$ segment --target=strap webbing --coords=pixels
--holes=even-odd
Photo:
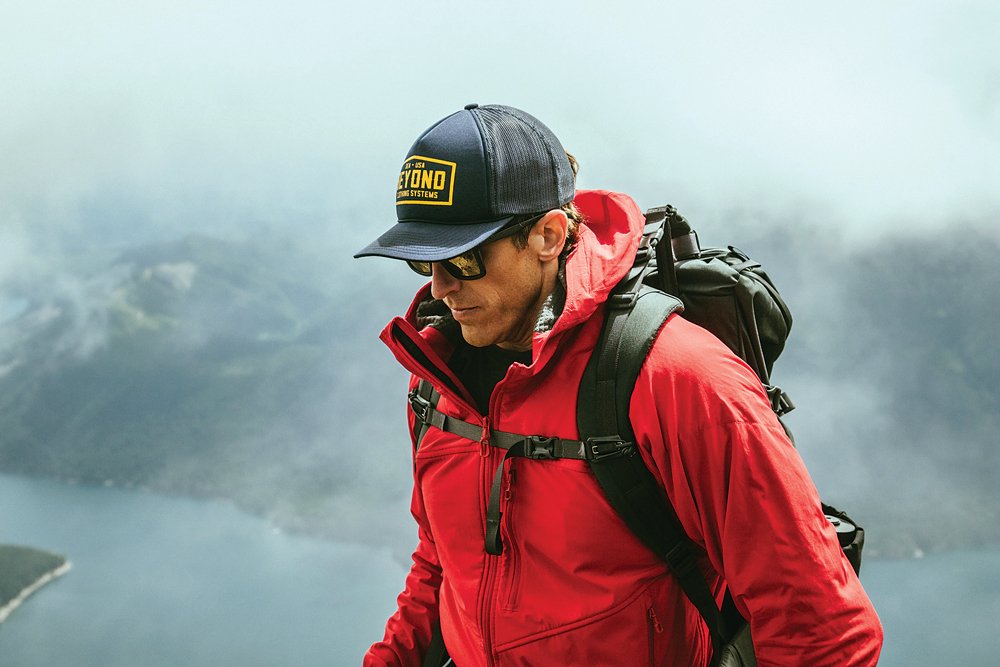
[[[660,289],[669,294],[675,295],[679,294],[678,283],[674,263],[673,245],[671,241],[671,219],[676,213],[675,209],[668,205],[651,209],[646,212],[646,235],[650,234],[651,228],[657,232],[658,236],[654,242],[656,266]]]
[[[591,460],[591,467],[611,504],[634,533],[666,562],[687,596],[702,616],[711,634],[715,655],[719,655],[727,634],[726,623],[704,578],[697,566],[696,549],[685,533],[661,487],[631,444],[635,441],[628,414],[632,391],[641,368],[656,336],[671,313],[684,310],[678,299],[644,286],[637,290],[630,280],[634,273],[646,274],[639,256],[632,271],[613,292],[635,293],[634,299],[610,298],[602,336],[583,375],[578,400],[578,423],[580,435],[586,438],[600,437],[621,442],[624,455]],[[670,219],[675,212],[669,207],[648,211],[646,233],[656,251],[659,277],[665,288],[676,294],[676,277],[669,243],[659,243],[665,234],[650,227],[664,226],[666,239],[670,238]],[[681,217],[681,234],[690,233]]]
[[[489,432],[488,444],[506,451],[495,472],[488,501],[485,531],[485,549],[489,554],[500,555],[503,548],[499,530],[501,521],[500,500],[504,467],[509,457],[520,457],[538,460],[562,458],[584,460],[591,456],[599,456],[606,452],[600,447],[588,450],[586,442],[545,436],[529,436],[496,430]],[[480,425],[449,416],[437,410],[436,406],[439,395],[432,389],[429,394],[425,387],[431,384],[422,379],[416,389],[410,393],[409,399],[416,418],[415,422],[422,438],[429,426],[433,426],[443,431],[477,442],[482,440],[483,431]]]
[[[649,349],[668,316],[682,308],[678,300],[651,288],[644,288],[630,311],[616,312],[610,309],[604,333],[583,376],[578,401],[578,423],[581,436],[601,436],[623,442],[625,455],[592,460],[591,467],[611,504],[634,533],[663,559],[707,624],[717,654],[726,636],[725,624],[709,588],[697,566],[695,547],[687,537],[659,484],[647,468],[635,448],[628,446],[635,438],[627,415],[634,385]]]
[[[415,389],[411,391],[409,398],[411,406],[420,405],[427,406],[436,405],[440,396],[437,391],[430,382],[421,379]],[[420,444],[430,425],[421,412],[414,407],[414,411],[416,418],[414,422],[414,434],[415,451],[419,449]]]
[[[562,458],[586,459],[585,443],[541,436],[524,436],[496,431],[491,435],[490,444],[505,450],[504,456],[498,465],[494,475],[487,507],[487,513],[485,529],[485,550],[492,555],[501,555],[503,546],[500,534],[500,526],[502,515],[500,508],[500,501],[504,468],[507,461],[511,456],[540,460]]]
[[[489,444],[508,451],[508,455],[536,459],[573,458],[582,460],[588,457],[585,451],[586,443],[581,441],[545,436],[529,436],[496,430],[491,430],[489,434]],[[481,425],[449,416],[436,409],[438,393],[432,389],[435,400],[431,402],[421,392],[422,385],[430,385],[422,379],[416,390],[410,394],[409,399],[415,414],[417,424],[425,424],[479,443],[482,439],[483,430]]]
[[[436,621],[432,627],[432,631],[431,640],[422,662],[422,667],[443,667],[449,663],[450,659],[444,643],[439,621]]]

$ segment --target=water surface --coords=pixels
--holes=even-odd
[[[265,521],[242,513],[225,502],[206,502],[114,489],[64,485],[57,482],[0,475],[0,541],[31,545],[64,554],[72,561],[73,570],[30,597],[0,628],[0,664],[24,667],[71,665],[75,667],[313,665],[356,665],[370,642],[379,637],[404,576],[404,570],[390,558],[388,551],[280,534]]]
[[[76,667],[206,667],[358,665],[365,648],[380,636],[406,572],[386,551],[282,534],[264,520],[241,513],[227,503],[190,500],[108,488],[65,485],[57,482],[0,475],[0,541],[28,544],[68,555],[74,570],[35,594],[0,626],[0,664],[22,667],[69,665]],[[887,640],[880,665],[899,666],[945,665],[990,666],[1000,664],[1000,549],[960,550],[907,561],[866,561],[861,578],[883,621]]]

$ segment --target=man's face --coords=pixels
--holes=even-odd
[[[431,296],[444,301],[460,326],[464,339],[471,345],[478,347],[494,345],[507,349],[525,350],[531,347],[532,335],[538,312],[545,297],[543,265],[530,243],[528,248],[518,248],[509,237],[480,247],[487,275],[477,280],[460,280],[452,276],[438,262],[432,265]]]

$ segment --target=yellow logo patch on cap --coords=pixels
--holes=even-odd
[[[414,155],[407,158],[402,167],[397,184],[396,204],[415,204],[451,206],[453,202],[454,182],[457,163],[438,159]]]

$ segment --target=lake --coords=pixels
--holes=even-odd
[[[380,636],[406,572],[385,550],[288,535],[224,502],[190,500],[112,488],[64,485],[59,482],[0,475],[0,542],[21,543],[63,553],[74,563],[71,572],[39,591],[0,626],[0,664],[21,667],[72,665],[76,667],[185,667],[358,665],[365,648]],[[904,561],[868,561],[861,577],[879,612],[887,634],[881,665],[996,665],[1000,645],[1000,549],[957,551]]]
[[[176,667],[358,665],[366,647],[380,636],[406,572],[390,558],[389,551],[282,534],[265,521],[240,512],[228,503],[198,501],[102,487],[70,486],[51,481],[0,475],[0,542],[22,543],[67,555],[74,569],[32,596],[0,626],[0,665],[19,667],[67,666],[80,667]]]

